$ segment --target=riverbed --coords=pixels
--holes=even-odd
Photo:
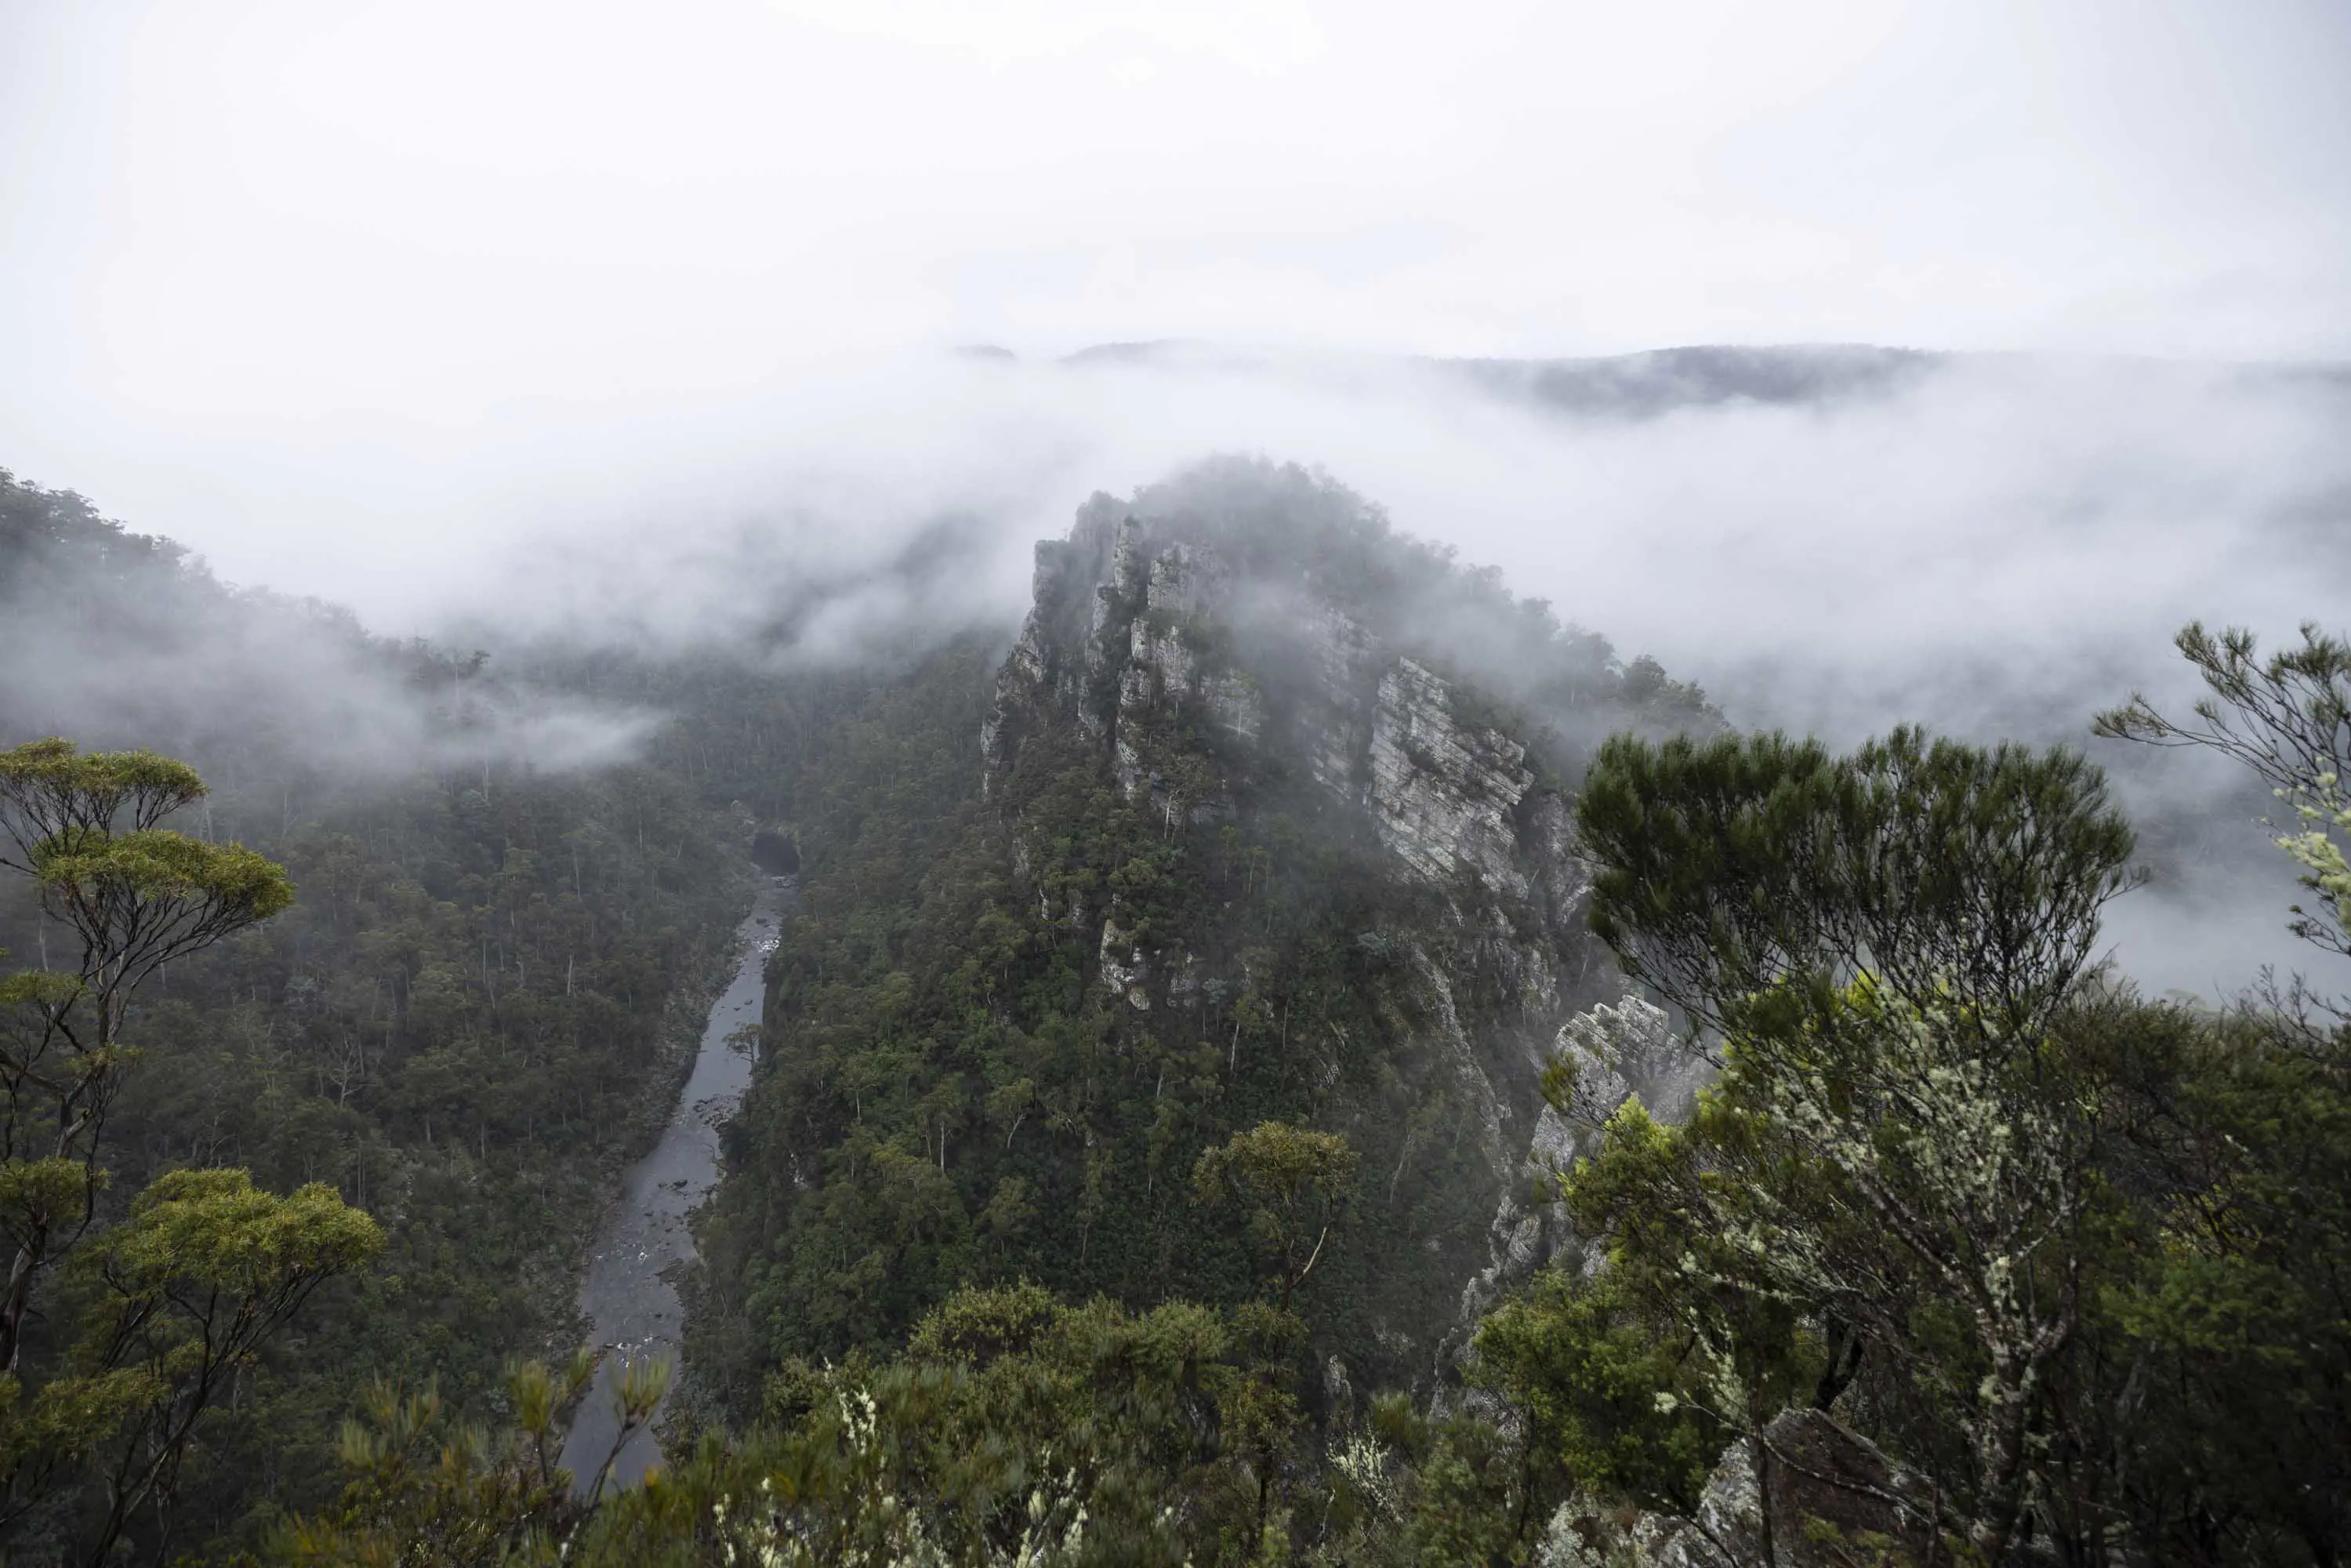
[[[752,1076],[751,1050],[734,1037],[760,1019],[765,992],[764,967],[778,941],[780,921],[798,903],[795,878],[762,878],[754,908],[737,930],[741,956],[730,984],[708,1014],[692,1071],[657,1146],[627,1172],[622,1193],[603,1220],[580,1299],[581,1314],[591,1323],[591,1343],[606,1349],[593,1385],[575,1415],[560,1459],[584,1494],[619,1431],[611,1391],[622,1360],[676,1359],[684,1323],[674,1273],[695,1257],[688,1218],[714,1187],[719,1170],[718,1128],[737,1109]],[[635,1432],[613,1462],[608,1486],[636,1485],[661,1458],[653,1432],[648,1427]]]

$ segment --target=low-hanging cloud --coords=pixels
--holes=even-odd
[[[762,637],[769,658],[888,658],[971,625],[1008,628],[1025,607],[1030,542],[1062,531],[1075,501],[1097,488],[1123,494],[1208,452],[1240,449],[1317,465],[1384,507],[1398,526],[1499,568],[1513,589],[1708,687],[1733,723],[1813,731],[1844,744],[1907,720],[1971,737],[2085,744],[2090,716],[2140,686],[2179,706],[2195,694],[2168,637],[2190,618],[2250,625],[2273,641],[2342,611],[2327,586],[2351,580],[2351,451],[2342,444],[2351,380],[2317,371],[2014,357],[1851,364],[1773,397],[1710,397],[1702,384],[1669,399],[1541,400],[1445,364],[1164,350],[1045,365],[982,361],[876,371],[785,409],[731,471],[744,489],[672,509],[667,533],[637,532],[626,506],[608,514],[608,533],[653,552],[623,572],[624,554],[583,548],[561,601],[506,597],[509,625],[595,635],[579,607],[599,603],[604,628],[703,646]],[[2118,908],[2113,929],[2129,967],[2155,982],[2211,992],[2300,956],[2279,929],[2290,880],[2252,821],[2264,803],[2231,770],[2105,745],[2095,748],[2146,836],[2157,889]]]
[[[2326,375],[2102,361],[1956,359],[1873,396],[1675,407],[1640,418],[1565,415],[1537,402],[1478,391],[1449,366],[1387,361],[1186,359],[1179,354],[1081,365],[914,362],[864,369],[632,425],[556,419],[515,434],[491,429],[460,451],[418,443],[362,465],[270,473],[258,450],[220,452],[205,487],[235,499],[194,509],[193,528],[135,513],[195,541],[229,574],[354,603],[372,623],[423,629],[462,612],[531,635],[554,630],[686,646],[824,622],[820,646],[856,656],[855,603],[894,642],[899,622],[1017,616],[1030,539],[1062,530],[1075,504],[1097,487],[1123,494],[1211,451],[1249,451],[1319,466],[1382,505],[1405,529],[1451,543],[1575,618],[1737,692],[1742,669],[1770,665],[1807,678],[1771,681],[1779,703],[1813,702],[1819,722],[1876,721],[1886,701],[1911,694],[1916,665],[1986,663],[2032,668],[2050,649],[2129,648],[2197,613],[2284,629],[2309,613],[2319,572],[2342,565],[2351,459],[2338,440],[2351,382]]]
[[[283,439],[148,457],[180,481],[181,506],[142,483],[116,507],[141,526],[187,538],[231,575],[350,602],[372,627],[500,649],[546,643],[737,656],[768,665],[892,661],[974,628],[1008,632],[1026,605],[1031,549],[1095,489],[1125,494],[1209,453],[1243,451],[1317,466],[1385,508],[1396,526],[1499,568],[1512,589],[1707,687],[1734,724],[1787,726],[1845,743],[1907,719],[1970,737],[2084,741],[2090,715],[2139,685],[2174,702],[2189,696],[2168,638],[2189,618],[2250,624],[2274,640],[2305,619],[2342,619],[2340,583],[2351,580],[2350,378],[2323,371],[2037,357],[1789,355],[1760,382],[1686,357],[1511,377],[1455,362],[1160,349],[1032,363],[994,354],[864,362],[701,403],[522,411],[465,432],[391,432],[359,455],[339,439],[288,452]],[[2166,978],[2200,986],[2290,955],[2267,920],[2233,946],[2202,915],[2122,925]],[[2249,827],[2220,852],[2210,835],[2158,835],[2174,889],[2281,904],[2284,888]],[[2120,791],[2140,817],[2248,817],[2231,778],[2116,751]],[[579,761],[623,753],[647,717],[582,711],[549,722]]]
[[[600,768],[632,757],[660,722],[660,716],[485,676],[473,656],[372,637],[347,609],[256,591],[234,591],[164,554],[110,572],[76,559],[18,562],[23,577],[0,588],[0,746],[55,733],[92,747],[146,747],[222,761],[233,778],[243,763],[348,785],[434,770],[521,763],[554,772]],[[16,490],[0,500],[33,499]]]

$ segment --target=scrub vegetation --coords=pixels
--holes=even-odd
[[[1030,708],[1003,747],[1005,646],[976,638],[861,671],[531,648],[503,661],[371,640],[327,613],[239,595],[68,496],[0,483],[0,572],[167,643],[175,616],[264,617],[411,692],[432,746],[410,767],[345,766],[251,712],[120,733],[121,710],[15,712],[0,759],[7,1118],[0,1174],[0,1474],[7,1562],[658,1564],[2329,1564],[2351,1552],[2351,1039],[2344,1012],[2351,647],[2314,625],[2283,651],[2192,626],[2179,643],[2210,695],[2189,715],[2133,697],[2097,721],[2109,738],[2217,750],[2269,786],[2314,969],[2217,1006],[2144,997],[2108,962],[2100,919],[2138,880],[2136,830],[2080,749],[1960,743],[1907,727],[1854,748],[1726,728],[1700,694],[1405,538],[1322,480],[1242,465],[1136,501],[1175,511],[1209,494],[1248,527],[1215,547],[1273,602],[1316,572],[1419,672],[1395,789],[1526,767],[1501,828],[1526,847],[1550,790],[1581,869],[1572,930],[1552,928],[1534,897],[1405,869],[1399,851],[1277,743],[1314,661],[1266,662],[1279,634],[1132,601],[1132,646],[1172,675]],[[589,1225],[672,1095],[757,858],[802,889],[772,960],[758,1064],[699,1238],[683,1380],[648,1483],[590,1499],[552,1461],[593,1370],[569,1305]],[[1573,1231],[1479,1297],[1499,1195],[1475,1051],[1536,1021],[1562,1043],[1523,1087],[1580,1156],[1509,1195]],[[1637,994],[1667,1009],[1671,1051],[1706,1087],[1668,1116],[1568,1049],[1562,1021]],[[664,714],[630,758],[536,766],[508,722],[550,695]],[[632,1423],[650,1417],[663,1373],[619,1379]]]

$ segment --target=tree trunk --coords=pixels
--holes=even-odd
[[[2019,1366],[2013,1354],[1994,1356],[1992,1377],[1994,1395],[1982,1451],[1983,1490],[1979,1520],[1970,1532],[1970,1542],[1985,1563],[1995,1564],[2005,1562],[2022,1511],[2026,1425],[2033,1372],[2030,1365]]]

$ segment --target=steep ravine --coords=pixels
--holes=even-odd
[[[632,1167],[601,1228],[580,1299],[580,1312],[591,1322],[592,1343],[605,1352],[593,1385],[574,1416],[560,1459],[581,1491],[591,1486],[619,1431],[613,1387],[624,1361],[676,1360],[684,1322],[674,1273],[695,1258],[688,1218],[710,1192],[719,1175],[718,1126],[736,1110],[751,1078],[753,1059],[739,1032],[759,1021],[765,997],[764,965],[775,947],[778,923],[797,904],[797,884],[789,877],[762,878],[755,905],[737,931],[740,956],[731,984],[711,1007],[691,1072],[657,1146]],[[608,1485],[636,1485],[661,1456],[650,1426],[632,1434],[612,1463]]]

